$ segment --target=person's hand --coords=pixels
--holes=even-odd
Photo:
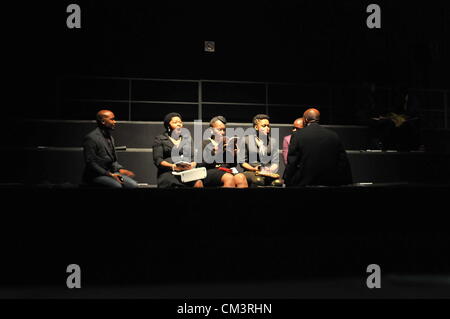
[[[172,170],[174,171],[178,171],[176,172],[181,171],[183,170],[183,167],[179,166],[175,165],[177,164],[172,164]]]
[[[192,168],[192,164],[186,165],[180,165],[178,166],[175,164],[174,163],[172,167],[173,171],[183,171],[188,170]]]
[[[261,168],[261,166],[259,170],[260,172],[261,173],[266,174],[270,174],[271,172],[269,167],[267,167]]]
[[[116,173],[112,174],[114,173],[109,173],[109,177],[110,176],[118,182],[118,183],[123,184],[123,179],[122,175]]]
[[[119,172],[120,174],[125,175],[129,177],[134,177],[135,175],[135,173],[131,171],[124,169],[120,169]]]
[[[192,165],[193,164],[188,164],[190,165],[186,165],[181,168],[182,171],[191,170],[193,168]]]

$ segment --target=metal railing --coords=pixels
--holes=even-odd
[[[64,85],[64,81],[70,80],[81,81],[124,81],[128,93],[126,98],[110,98],[106,97],[96,98],[81,95],[76,97],[59,96],[58,107],[60,114],[64,113],[64,104],[68,101],[82,103],[90,102],[95,103],[122,103],[128,105],[128,120],[141,120],[132,113],[134,104],[185,105],[196,106],[197,115],[194,119],[210,120],[204,118],[206,107],[217,105],[223,106],[256,107],[270,115],[280,108],[292,111],[287,118],[279,123],[290,123],[307,107],[317,107],[327,111],[322,114],[326,116],[326,124],[357,124],[353,122],[343,123],[349,112],[357,110],[359,106],[357,99],[367,93],[367,87],[360,85],[313,85],[302,83],[272,82],[216,80],[202,79],[198,80],[124,77],[105,77],[101,76],[91,77],[67,77],[58,79],[59,88]],[[413,88],[408,91],[415,93],[420,101],[419,113],[426,127],[448,129],[449,122],[448,101],[449,90],[443,89],[417,89]],[[147,81],[165,83],[174,83],[197,84],[191,88],[195,90],[196,100],[181,100],[169,96],[163,99],[133,99],[137,82]],[[260,96],[254,96],[256,101],[234,101],[215,99],[209,100],[205,98],[205,91],[208,91],[208,84],[227,85],[237,85],[242,86],[242,93],[245,93],[245,86],[257,86],[260,90]],[[295,88],[306,92],[312,88],[321,92],[314,97],[310,97],[303,102],[280,102],[273,98],[273,92],[282,88],[291,91],[292,95],[287,98],[293,100]],[[383,99],[377,103],[384,105],[384,109],[392,111],[397,107],[393,101],[397,90],[387,87],[377,87],[373,97]],[[435,105],[426,99],[427,94],[438,95],[442,105]],[[338,101],[337,95],[345,91],[349,96],[346,101]],[[322,101],[315,104],[315,98]],[[150,120],[162,120],[156,118]]]

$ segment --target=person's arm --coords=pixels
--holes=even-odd
[[[123,182],[120,174],[110,172],[110,171],[105,169],[97,163],[97,143],[91,138],[87,138],[83,143],[83,151],[85,159],[86,166],[91,170],[95,172],[100,176],[104,175],[105,176],[109,176],[113,178],[118,182],[122,184]]]
[[[269,173],[277,173],[279,168],[279,164],[276,162],[272,162],[270,166],[267,166],[263,168],[263,170]]]
[[[117,159],[116,161],[112,163],[112,168],[114,172],[116,172],[122,170],[124,167],[118,163]]]
[[[155,139],[153,147],[153,158],[155,166],[159,169],[162,168],[167,171],[180,171],[192,168],[192,165],[197,165],[192,163],[191,164],[189,168],[184,168],[176,166],[173,162],[164,159],[164,152],[163,145],[161,139],[157,136]]]
[[[112,147],[113,147],[112,151],[116,160],[111,164],[112,170],[114,172],[118,172],[122,169],[124,169],[124,167],[118,163],[117,157],[117,153],[115,147],[115,142],[113,137],[111,136]],[[127,171],[127,172],[129,171],[125,170],[123,171]]]
[[[86,166],[91,170],[95,172],[100,176],[104,175],[109,176],[110,176],[110,172],[101,166],[97,163],[97,154],[96,150],[97,148],[97,144],[92,138],[88,138],[84,140],[83,145],[83,152]]]
[[[135,175],[136,174],[132,171],[125,169],[119,169],[119,173],[123,175],[125,175],[129,177],[134,177]]]
[[[162,161],[160,164],[160,166],[166,167],[168,169],[174,171],[178,171],[185,170],[185,168],[183,167],[177,166],[176,164],[168,162],[169,161]]]
[[[260,167],[261,166],[253,167],[253,166],[249,164],[249,156],[250,158],[249,151],[250,153],[249,146],[249,137],[247,136],[245,137],[244,152],[244,162],[240,164],[242,168],[247,171],[252,171],[254,172],[259,171]]]
[[[270,140],[271,146],[271,160],[270,165],[268,168],[269,172],[272,173],[277,173],[279,168],[280,155],[279,154],[279,146],[278,141],[274,140],[276,139],[271,138]]]
[[[283,140],[283,145],[282,150],[283,160],[286,167],[287,164],[288,149],[289,145],[288,136],[285,136]]]
[[[202,163],[200,163],[196,166],[202,167],[206,167],[204,168],[210,169],[215,167],[215,163],[214,158],[218,148],[214,146],[212,142],[209,140],[203,140],[202,142],[202,146],[201,150],[202,154]]]
[[[253,172],[259,171],[260,166],[254,167],[248,163],[242,163],[241,165],[245,170],[250,171],[255,171]]]
[[[168,171],[173,169],[175,165],[172,163],[170,163],[164,159],[164,152],[162,142],[159,136],[156,136],[154,142],[152,149],[153,149],[153,158],[155,166],[159,169],[164,168]]]
[[[225,163],[225,165],[229,168],[238,166],[238,155],[240,150],[239,150],[237,138],[230,138],[232,139],[228,139],[224,145],[224,150],[223,159]]]

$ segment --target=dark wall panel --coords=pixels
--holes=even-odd
[[[136,121],[162,121],[165,115],[172,112],[176,112],[181,114],[184,121],[192,121],[198,118],[198,108],[197,104],[188,105],[182,104],[170,104],[148,103],[132,103],[131,120]]]
[[[226,117],[227,121],[232,122],[237,122],[252,123],[253,117],[257,114],[262,114],[266,113],[266,109],[264,105],[236,105],[214,104],[203,104],[203,110],[202,119],[205,121],[209,121],[213,117],[218,115],[222,115]]]
[[[131,93],[132,91],[131,99],[141,101],[145,100],[162,101],[196,102],[198,101],[198,87],[197,83],[185,82],[175,82],[167,81],[169,82],[149,81],[135,80],[131,82]]]
[[[106,79],[84,78],[68,78],[66,79],[62,79],[60,83],[61,87],[61,95],[68,99],[107,99],[128,100],[129,96],[128,81],[125,79]]]
[[[263,83],[259,84],[233,83],[225,83],[207,82],[203,82],[203,100],[206,102],[224,102],[247,103],[265,103],[266,95],[265,87]]]
[[[129,120],[129,103],[127,102],[107,101],[109,102],[89,101],[67,100],[62,102],[60,106],[61,118],[65,120],[90,120],[94,119],[98,111],[102,109],[108,109],[113,111],[116,117],[116,120]]]

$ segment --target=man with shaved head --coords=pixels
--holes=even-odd
[[[320,120],[320,113],[317,109],[313,108],[310,108],[304,112],[304,117],[307,123],[307,124],[312,123],[318,123]]]
[[[304,119],[306,127],[293,133],[289,147],[288,154],[288,163],[285,173],[285,183],[287,187],[320,185],[323,186],[332,186],[343,185],[352,183],[352,176],[350,167],[345,150],[341,141],[336,133],[319,125],[320,119],[320,112],[314,108],[310,108],[304,112]]]
[[[111,133],[115,128],[116,124],[115,116],[113,112],[109,110],[101,110],[96,114],[97,128],[90,132],[84,139],[83,146],[85,162],[85,168],[83,177],[83,181],[90,185],[100,186],[110,188],[136,188],[137,184],[132,178],[135,174],[131,171],[125,169],[118,163],[115,149],[114,140]]]

